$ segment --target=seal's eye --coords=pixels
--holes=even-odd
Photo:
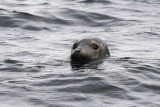
[[[98,50],[99,46],[96,44],[92,44],[92,48],[95,50]]]
[[[78,47],[78,44],[77,43],[73,44],[72,50],[73,49],[74,49]]]

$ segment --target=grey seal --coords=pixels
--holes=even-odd
[[[86,63],[90,63],[89,62],[101,59],[105,59],[103,58],[111,56],[110,55],[110,54],[109,50],[105,42],[98,38],[86,38],[81,40],[80,40],[74,43],[71,51],[71,55],[70,57],[72,62],[76,62],[84,64]]]

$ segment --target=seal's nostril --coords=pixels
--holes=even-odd
[[[81,53],[81,49],[76,49],[75,52],[75,54],[80,54]]]

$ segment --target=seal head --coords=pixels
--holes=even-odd
[[[102,59],[106,57],[110,56],[110,53],[106,44],[106,43],[101,40],[102,39],[96,38],[93,38],[89,39],[83,39],[74,43],[71,51],[71,60],[75,62],[78,62],[84,64],[95,60]]]

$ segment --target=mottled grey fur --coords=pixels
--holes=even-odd
[[[110,56],[110,53],[106,44],[106,43],[101,40],[102,39],[96,38],[93,38],[89,39],[83,39],[73,44],[73,47],[71,53],[71,60],[74,61],[82,63],[86,63],[94,60],[101,59],[105,58],[106,57]]]

